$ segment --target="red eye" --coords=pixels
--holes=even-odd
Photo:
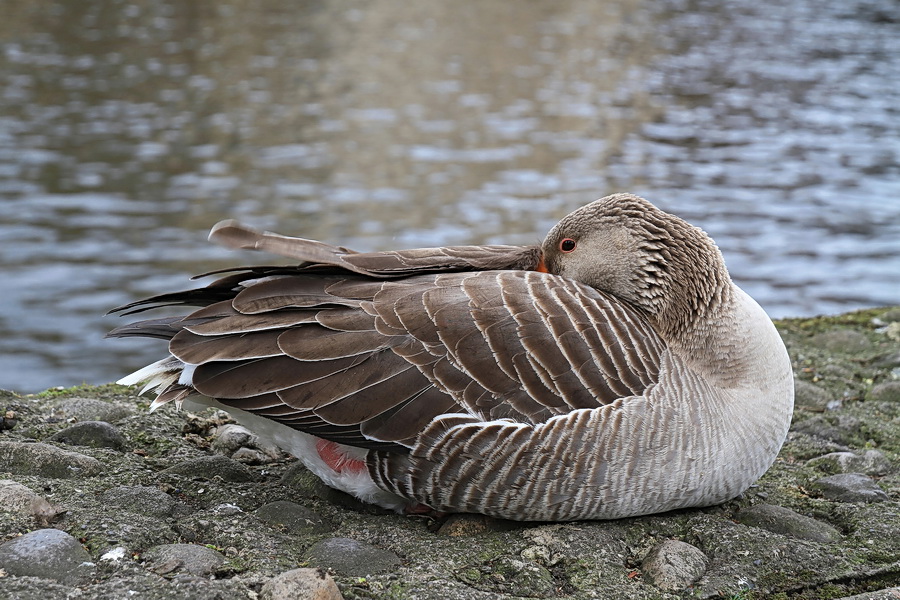
[[[559,248],[561,252],[565,253],[569,253],[575,250],[576,246],[577,246],[576,241],[570,238],[564,238],[559,244]]]

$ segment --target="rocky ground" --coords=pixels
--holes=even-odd
[[[50,390],[32,397],[0,392],[0,599],[103,598],[167,599],[294,598],[475,599],[502,598],[698,598],[759,599],[900,598],[900,350],[900,309],[879,309],[832,317],[778,322],[795,364],[797,404],[790,436],[774,467],[743,496],[718,507],[608,522],[522,524],[460,514],[441,521],[382,513],[325,487],[291,459],[259,444],[250,434],[213,411],[197,414],[166,409],[147,414],[148,401],[126,388],[111,386]]]

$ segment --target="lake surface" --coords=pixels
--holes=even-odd
[[[109,308],[153,293],[184,288],[190,275],[222,266],[267,261],[264,255],[233,253],[206,243],[207,230],[219,219],[234,217],[264,228],[367,250],[446,244],[538,242],[559,217],[587,202],[616,191],[634,191],[708,231],[719,242],[733,276],[774,317],[811,315],[900,302],[900,5],[895,0],[797,1],[594,0],[322,1],[61,1],[4,0],[0,32],[0,295],[0,387],[30,393],[50,386],[109,382],[163,355],[162,343],[101,339],[121,319],[103,316]]]

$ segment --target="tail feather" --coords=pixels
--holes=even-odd
[[[146,383],[140,393],[142,394],[151,389],[160,390],[178,383],[181,373],[184,368],[185,364],[173,356],[168,356],[118,380],[117,383],[121,385],[132,386],[142,383]]]

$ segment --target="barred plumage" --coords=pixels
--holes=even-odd
[[[214,227],[210,238],[233,247],[261,249],[302,261],[294,266],[257,266],[228,270],[205,288],[156,296],[115,310],[132,312],[184,303],[203,307],[185,316],[143,321],[116,329],[109,335],[167,337],[171,356],[123,380],[127,384],[146,379],[159,393],[153,407],[190,398],[221,407],[266,433],[331,485],[386,506],[424,505],[438,511],[477,512],[511,519],[558,520],[623,517],[721,502],[741,493],[771,465],[787,433],[793,401],[792,373],[784,346],[766,314],[731,281],[716,245],[700,230],[634,196],[620,193],[592,203],[561,220],[540,247],[477,246],[360,253],[318,242],[254,231],[229,220]]]

